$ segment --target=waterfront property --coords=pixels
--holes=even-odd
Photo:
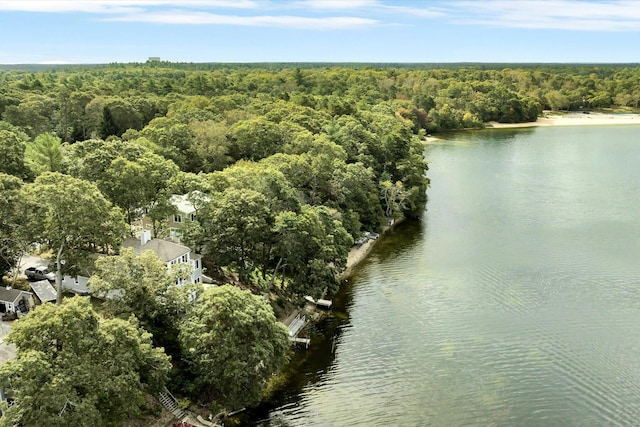
[[[140,254],[147,250],[153,251],[158,257],[162,261],[166,264],[168,269],[178,263],[185,263],[191,266],[191,275],[189,279],[179,279],[178,284],[183,284],[187,282],[198,283],[203,283],[202,255],[193,253],[190,248],[173,242],[161,239],[152,239],[150,230],[143,230],[139,238],[126,238],[122,246],[125,248],[132,248],[136,254]],[[64,289],[80,295],[88,295],[90,292],[88,282],[93,269],[87,269],[85,273],[81,275],[73,276],[65,275],[63,278],[63,285]],[[106,255],[97,255],[97,257]]]
[[[192,253],[190,248],[173,242],[161,239],[152,239],[150,230],[144,230],[139,239],[133,238],[124,239],[123,247],[131,247],[137,255],[149,250],[153,251],[158,257],[162,261],[166,264],[168,269],[178,263],[184,263],[189,264],[192,268],[192,272],[189,280],[183,279],[179,279],[179,285],[187,282],[198,283],[202,283],[202,256],[198,254]]]
[[[249,421],[255,424],[324,425],[515,425],[520,426],[637,425],[640,414],[640,373],[638,369],[640,334],[640,264],[640,243],[634,238],[640,231],[638,187],[640,150],[637,126],[592,126],[588,127],[542,127],[525,130],[491,130],[454,134],[424,149],[430,164],[429,204],[421,222],[404,222],[374,248],[367,261],[360,264],[333,299],[332,316],[323,321],[312,347],[293,362],[304,361],[288,387]]]

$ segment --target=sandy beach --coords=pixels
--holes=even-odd
[[[486,128],[518,128],[548,126],[574,126],[597,125],[629,125],[640,124],[640,114],[612,113],[571,113],[562,115],[547,114],[543,117],[538,118],[537,122],[519,123],[506,123],[488,122]]]

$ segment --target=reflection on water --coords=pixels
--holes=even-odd
[[[311,350],[298,352],[290,367],[290,382],[262,407],[245,415],[246,424],[306,426],[469,425],[528,426],[637,425],[640,421],[640,243],[640,147],[636,140],[640,127],[537,128],[524,131],[502,130],[452,134],[453,143],[427,146],[431,183],[428,208],[421,223],[402,224],[394,234],[385,237],[335,298],[335,313],[316,326]]]

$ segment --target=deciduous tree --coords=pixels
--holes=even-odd
[[[20,191],[23,183],[19,178],[9,175],[0,172],[0,277],[16,266],[17,261],[26,249],[27,243],[21,226],[24,213],[22,200],[20,196]]]
[[[20,177],[25,177],[24,156],[26,145],[25,141],[20,136],[20,134],[7,129],[0,128],[0,157],[3,161],[0,161],[0,172]]]
[[[85,262],[89,254],[97,251],[108,252],[112,249],[118,248],[126,231],[126,225],[120,209],[112,207],[94,184],[56,172],[46,172],[38,177],[33,184],[26,186],[23,193],[23,198],[29,210],[24,226],[31,234],[32,241],[49,245],[53,251],[56,269],[57,302],[62,303],[62,277],[63,271],[75,272]]]
[[[152,348],[150,334],[141,329],[134,320],[113,319],[101,321],[86,298],[76,297],[65,301],[62,305],[45,304],[15,324],[5,340],[17,346],[17,357],[0,365],[0,384],[14,395],[14,404],[6,409],[0,421],[1,426],[27,425],[59,427],[77,426],[84,427],[97,427],[111,425],[137,415],[144,403],[144,394],[160,391],[164,387],[171,364],[161,348]]]
[[[232,286],[226,285],[220,287],[208,289],[198,299],[194,307],[188,314],[181,326],[180,339],[184,354],[195,377],[195,386],[203,398],[212,397],[229,409],[237,409],[259,403],[268,380],[279,371],[286,360],[286,353],[289,346],[287,328],[276,320],[271,307],[262,298]]]
[[[122,250],[119,256],[102,257],[96,260],[94,272],[88,282],[93,295],[105,297],[103,305],[107,313],[124,318],[135,315],[146,330],[150,331],[161,345],[166,347],[177,335],[177,319],[187,311],[190,301],[199,288],[192,284],[177,284],[182,280],[188,279],[191,273],[190,265],[181,263],[176,264],[169,270],[164,262],[160,260],[154,252],[148,251],[137,256],[130,247]]]
[[[203,211],[201,224],[210,239],[207,245],[208,252],[213,255],[215,262],[222,266],[231,266],[238,270],[242,278],[261,265],[264,243],[270,240],[271,228],[274,219],[271,211],[268,206],[269,202],[265,196],[255,190],[230,188],[212,199],[210,203]]]

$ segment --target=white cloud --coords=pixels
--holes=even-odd
[[[195,7],[200,8],[240,8],[245,9],[257,7],[258,2],[251,0],[204,0],[200,1],[158,0],[81,0],[74,1],[70,0],[18,0],[8,1],[0,0],[0,10],[9,11],[53,13],[72,12],[121,14],[124,13],[138,13],[149,7],[170,6],[191,8]]]
[[[319,30],[354,29],[359,29],[379,24],[378,20],[354,17],[322,17],[318,18],[308,17],[279,15],[281,16],[242,16],[224,15],[201,12],[169,11],[151,13],[131,14],[109,18],[108,21],[141,22],[168,24],[195,24],[253,26],[262,27],[274,27]]]
[[[408,15],[429,18],[440,17],[446,15],[447,11],[443,8],[427,7],[422,8],[416,7],[397,6],[385,5],[380,5],[381,10],[382,10],[394,13],[398,13]]]
[[[379,6],[381,4],[376,0],[302,0],[293,4],[304,8],[338,10],[367,8]]]
[[[501,27],[535,29],[550,29],[580,31],[635,31],[640,30],[640,1],[634,0],[588,1],[553,0],[543,1],[523,0],[517,1],[495,0],[485,1],[455,1],[448,4],[458,10],[458,23],[467,24],[477,24]]]
[[[294,6],[318,10],[359,10],[373,12],[393,13],[417,16],[430,18],[432,17],[441,16],[445,13],[443,8],[433,7],[433,2],[416,1],[409,3],[413,6],[401,6],[396,2],[390,1],[384,2],[380,0],[301,0],[291,4]]]
[[[161,24],[228,25],[278,27],[316,30],[353,29],[384,25],[399,25],[381,17],[383,16],[402,15],[430,18],[443,15],[442,9],[424,6],[432,4],[417,1],[406,6],[389,0],[10,0],[0,0],[0,11],[36,12],[41,13],[83,13],[95,15],[107,15],[106,21],[157,23]],[[254,16],[239,16],[222,13],[218,10],[231,8],[251,11]],[[340,16],[329,16],[333,10]]]

